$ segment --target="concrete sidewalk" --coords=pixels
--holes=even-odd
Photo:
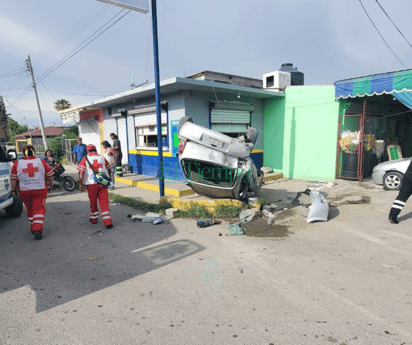
[[[173,207],[185,210],[191,209],[196,206],[201,206],[206,207],[213,212],[214,208],[220,206],[233,206],[238,207],[242,205],[242,201],[231,199],[212,199],[196,194],[184,181],[180,181],[165,179],[165,196],[163,200],[169,202]],[[108,191],[124,197],[128,197],[139,201],[151,203],[159,203],[160,199],[159,188],[159,181],[157,177],[143,175],[129,174],[125,174],[124,177],[115,177],[115,189]],[[262,189],[266,188],[266,185],[283,177],[282,173],[274,172],[276,173],[266,174],[264,179],[265,183],[262,187]],[[65,168],[67,174],[75,175],[77,166],[71,165],[66,165]]]

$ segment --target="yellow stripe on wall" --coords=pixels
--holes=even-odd
[[[149,156],[158,156],[158,152],[157,151],[153,151],[135,150],[131,150],[130,149],[129,154],[135,154]],[[251,151],[251,154],[263,153],[263,149],[255,149]],[[163,152],[163,157],[172,157],[172,153],[168,152]]]
[[[151,151],[135,150],[131,150],[130,149],[129,154],[135,154],[149,156],[158,156],[158,152],[156,151]],[[163,152],[163,157],[172,157],[172,153],[168,152]]]

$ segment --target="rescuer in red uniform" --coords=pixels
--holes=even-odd
[[[51,188],[53,184],[53,171],[46,162],[42,159],[35,157],[35,149],[30,145],[26,145],[23,149],[24,157],[21,159],[14,162],[11,172],[11,184],[12,192],[18,192],[22,201],[26,207],[28,220],[30,224],[30,229],[36,240],[42,239],[43,225],[46,212],[45,202],[46,202],[48,188],[46,184],[46,178],[49,186]],[[19,186],[16,185],[19,180]]]
[[[108,229],[113,227],[113,225],[109,207],[109,202],[108,187],[104,185],[97,183],[94,178],[95,173],[102,173],[110,176],[111,170],[111,166],[105,158],[97,154],[96,146],[91,144],[86,147],[87,156],[82,159],[77,169],[80,171],[79,185],[79,189],[84,192],[86,186],[90,203],[91,214],[89,221],[92,224],[98,224],[99,211],[96,203],[99,202],[101,215],[105,226]]]

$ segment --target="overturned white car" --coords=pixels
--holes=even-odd
[[[249,156],[255,144],[257,136],[257,130],[251,126],[243,137],[233,138],[210,129],[194,124],[192,118],[184,116],[180,121],[178,130],[179,142],[179,161],[185,176],[192,189],[198,194],[212,198],[231,198],[244,200],[254,195],[262,187],[264,173],[258,170]]]

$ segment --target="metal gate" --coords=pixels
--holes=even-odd
[[[339,117],[338,131],[337,154],[336,177],[341,178],[357,180],[362,181],[365,177],[370,177],[372,172],[370,168],[370,176],[365,176],[364,164],[365,150],[364,140],[365,136],[366,108],[366,100],[363,106],[363,114],[346,114]]]
[[[65,139],[64,144],[65,158],[67,162],[70,162],[70,164],[73,164],[73,155],[72,153],[74,145],[76,145],[76,139]]]

